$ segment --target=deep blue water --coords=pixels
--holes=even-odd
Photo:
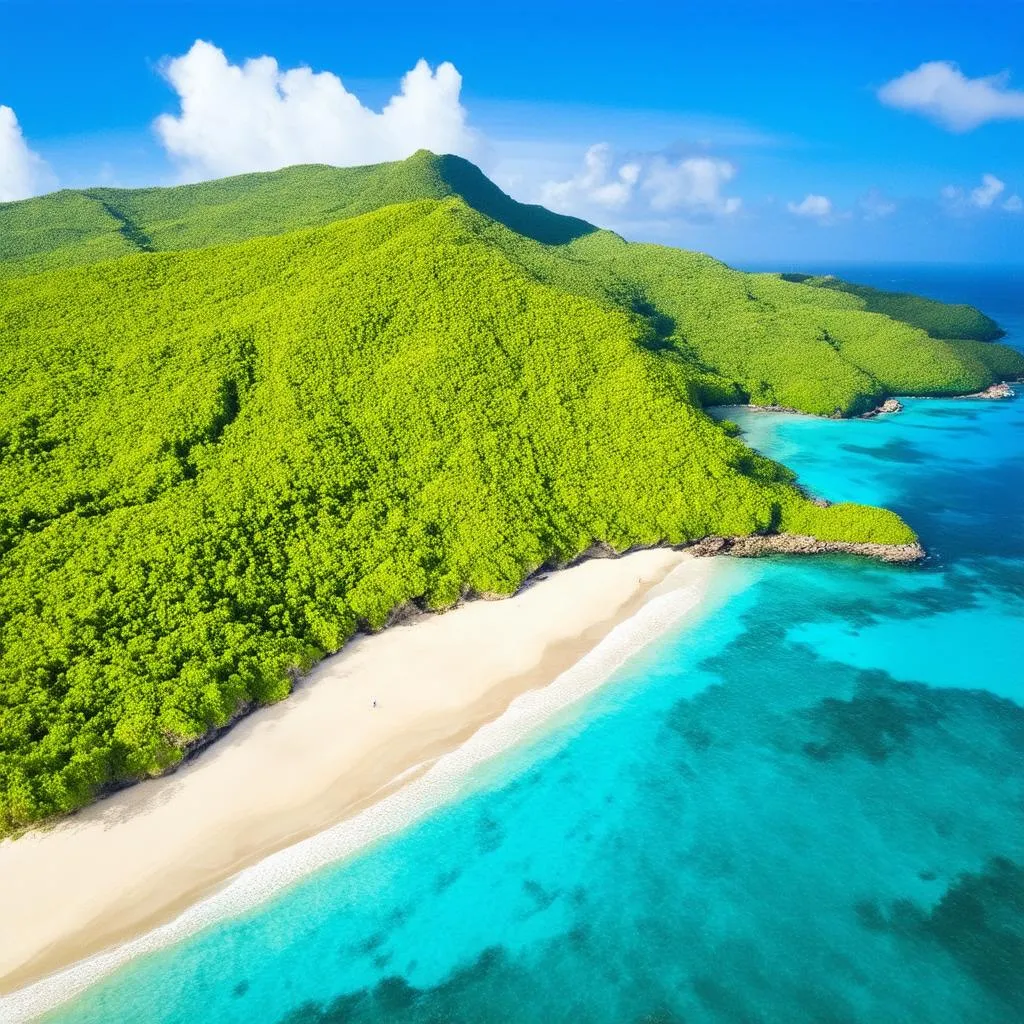
[[[1024,399],[1005,402],[911,401],[901,416],[851,423],[755,413],[741,417],[750,442],[794,468],[808,487],[824,497],[886,503],[915,525],[931,555],[922,568],[887,567],[852,558],[782,559],[727,563],[730,597],[706,618],[650,646],[567,720],[489,769],[459,800],[347,863],[330,867],[247,915],[220,923],[177,946],[137,960],[54,1016],[61,1021],[189,1022],[560,1021],[634,1022],[845,1021],[1010,1022],[1024,1019]],[[1019,338],[1024,338],[1024,292],[1005,281],[936,276],[907,282],[889,268],[874,283],[982,303]]]

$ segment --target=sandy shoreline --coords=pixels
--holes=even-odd
[[[441,616],[427,616],[356,641],[318,666],[286,702],[256,712],[178,773],[127,789],[55,826],[0,843],[0,900],[6,924],[0,935],[0,993],[7,993],[168,922],[188,907],[218,891],[243,869],[410,789],[437,761],[504,714],[517,697],[551,682],[593,650],[610,631],[640,609],[672,570],[697,602],[718,561],[655,548],[616,559],[596,559],[539,579],[510,600],[469,603]]]

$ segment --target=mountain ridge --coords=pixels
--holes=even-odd
[[[587,222],[513,200],[489,180],[474,164],[454,155],[438,156],[422,149],[403,161],[343,168],[322,164],[295,165],[274,171],[256,172],[192,184],[131,189],[97,187],[80,190],[63,190],[40,197],[0,205],[0,276],[35,272],[57,266],[85,264],[138,251],[177,251],[317,226],[403,202],[460,196],[472,207],[523,235],[548,244],[561,244],[598,229]],[[53,232],[33,235],[32,221],[62,219],[64,234],[80,245],[61,246]],[[130,247],[120,247],[111,235],[120,235]]]

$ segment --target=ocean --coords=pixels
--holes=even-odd
[[[920,567],[892,567],[848,557],[724,560],[717,595],[704,612],[640,650],[605,686],[500,758],[475,770],[458,795],[431,814],[341,863],[331,864],[245,913],[218,921],[174,946],[135,959],[47,1018],[63,1022],[347,1024],[351,1022],[852,1022],[1011,1022],[1024,1017],[1024,400],[907,400],[902,415],[858,422],[734,411],[751,445],[791,466],[815,495],[891,506],[917,529],[930,555]],[[942,268],[829,268],[861,282],[979,304],[1024,346],[1024,284],[1019,273]]]

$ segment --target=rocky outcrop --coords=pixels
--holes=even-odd
[[[697,542],[688,549],[695,555],[704,557],[725,554],[741,557],[759,557],[772,554],[797,554],[802,555],[836,553],[844,553],[860,555],[891,563],[908,563],[917,561],[925,557],[925,550],[917,543],[895,545],[863,542],[824,541],[808,536],[792,534],[761,534],[742,537],[709,537]]]
[[[980,392],[962,395],[942,396],[931,395],[911,396],[925,398],[948,397],[960,399],[973,399],[996,400],[1012,398],[1016,395],[1008,382],[1000,382],[991,385]],[[838,409],[829,415],[810,413],[794,408],[781,405],[757,405],[749,403],[738,407],[752,411],[793,414],[832,419],[844,419],[844,414]],[[898,399],[890,397],[868,411],[858,414],[852,414],[853,418],[868,419],[883,415],[897,414],[903,411],[904,407]]]
[[[1000,382],[992,385],[980,392],[964,396],[957,397],[980,399],[993,400],[1005,399],[1014,397],[1015,393],[1007,382]]]
[[[780,405],[762,405],[748,404],[740,406],[740,408],[758,412],[784,413],[826,419],[844,419],[848,415],[854,418],[871,418],[881,415],[900,413],[903,409],[902,405],[896,398],[887,398],[877,406],[865,412],[858,414],[845,414],[838,408],[828,415],[824,414],[811,413],[791,407]]]
[[[896,398],[888,398],[876,407],[860,415],[860,417],[865,419],[883,415],[895,414],[903,411],[903,406]]]

